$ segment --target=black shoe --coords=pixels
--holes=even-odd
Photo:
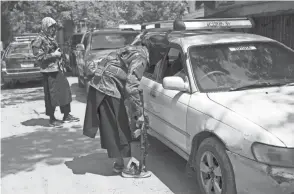
[[[54,127],[61,127],[63,123],[64,122],[54,119],[50,119],[49,124],[49,126]]]
[[[80,121],[80,119],[69,114],[68,116],[67,114],[67,116],[63,118],[63,122],[67,123],[70,122],[76,122]]]

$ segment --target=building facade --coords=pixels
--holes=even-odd
[[[189,13],[184,17],[190,19],[194,18],[233,17],[250,17],[254,19],[255,27],[248,32],[252,33],[257,34],[271,38],[277,40],[294,49],[294,1],[252,1],[248,2],[242,1],[188,1],[188,7]]]

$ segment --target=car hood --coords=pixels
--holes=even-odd
[[[233,111],[239,115],[247,119],[263,128],[271,133],[281,140],[287,147],[294,147],[294,86],[285,86],[283,87],[278,87],[262,89],[256,89],[240,91],[231,92],[215,93],[211,93],[207,94],[210,99],[215,102]]]
[[[116,50],[117,49],[109,49],[105,50],[94,50],[90,51],[89,55],[87,60],[89,61],[90,60],[94,60],[94,61],[98,59],[106,56],[110,53]]]

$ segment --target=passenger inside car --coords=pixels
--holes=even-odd
[[[177,59],[168,64],[167,71],[165,73],[164,77],[171,76],[175,75],[175,74],[183,69],[182,60],[183,62],[182,56],[181,58],[181,53],[179,53]]]

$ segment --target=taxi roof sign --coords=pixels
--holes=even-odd
[[[243,29],[248,28],[252,28],[254,27],[254,23],[252,19],[248,18],[210,18],[208,19],[189,19],[174,21],[161,21],[150,23],[144,24],[142,25],[142,29],[161,28],[173,29],[173,30],[177,29],[177,25],[183,25],[186,31],[187,30],[203,30],[224,29],[235,29],[239,28]]]
[[[141,25],[139,24],[120,24],[119,27],[119,29],[130,29],[137,30],[141,30]]]

